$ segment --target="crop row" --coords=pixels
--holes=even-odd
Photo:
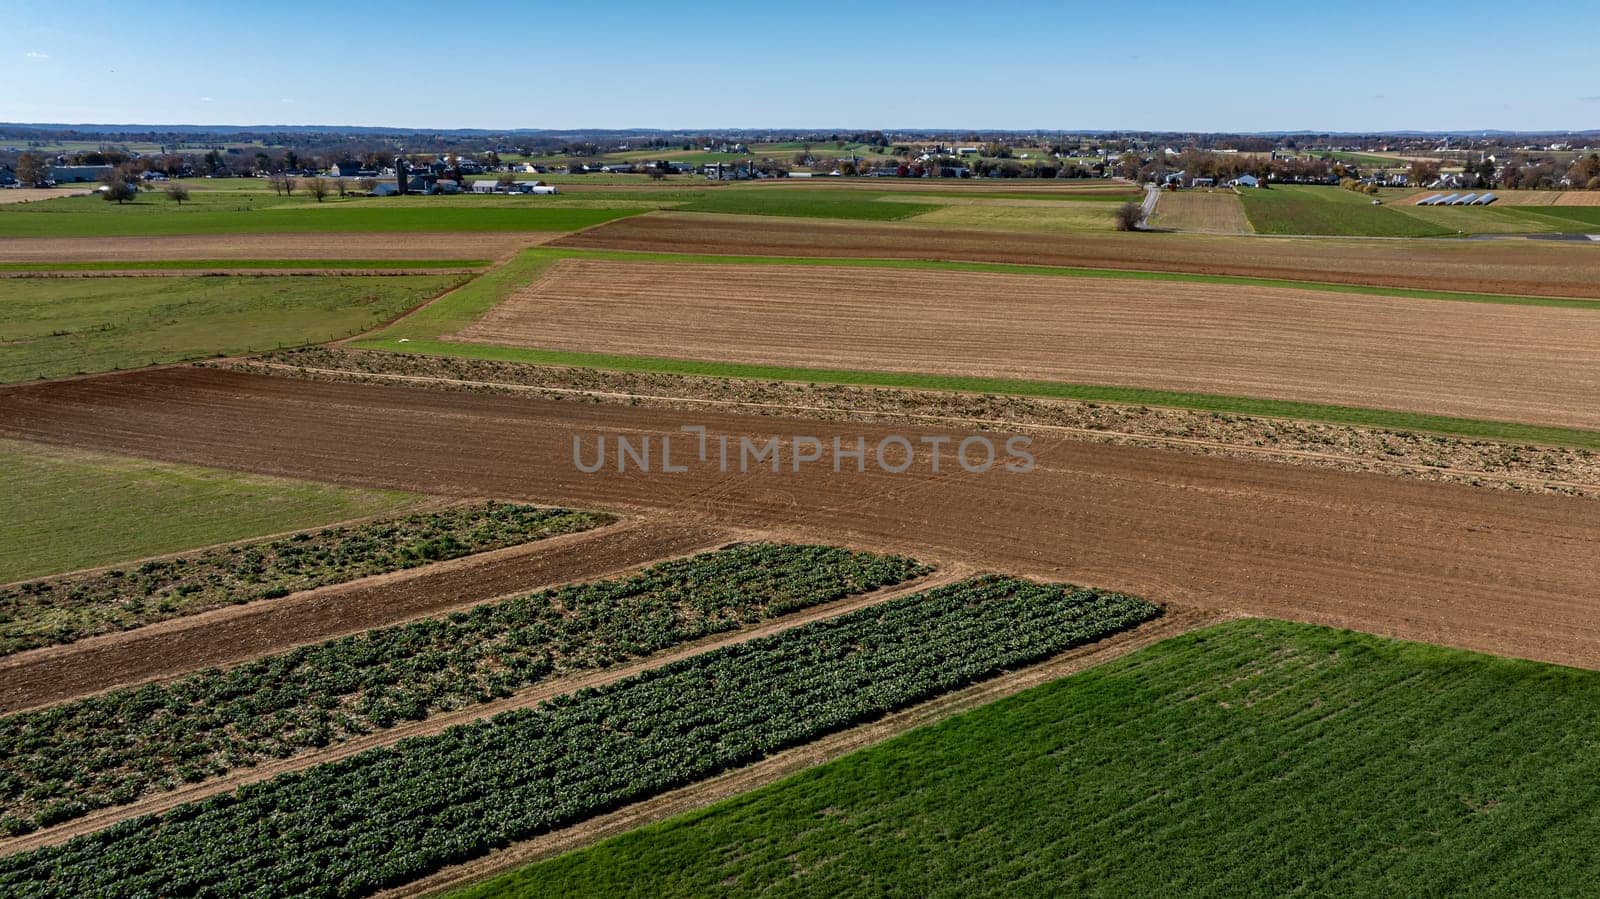
[[[752,761],[1139,623],[1160,613],[1156,607],[1134,597],[986,576],[876,605],[853,613],[695,656],[596,690],[579,691],[531,710],[521,710],[270,780],[43,849],[0,860],[0,891],[40,896],[360,896],[407,882],[440,868]]]
[[[602,667],[788,611],[902,582],[927,570],[912,560],[820,546],[748,544],[657,565],[634,576],[592,584],[568,586],[311,645],[227,669],[211,669],[169,683],[130,688],[0,719],[0,832],[15,834],[245,767],[294,755],[431,714],[503,698],[556,672]]]
[[[145,562],[129,570],[118,569],[30,582],[0,589],[0,655],[116,632],[228,605],[281,597],[292,593],[588,529],[613,520],[607,515],[502,503],[488,503],[300,533],[281,538],[221,547]]]

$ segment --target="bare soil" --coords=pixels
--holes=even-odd
[[[1594,310],[1421,300],[1286,288],[959,272],[802,266],[729,266],[562,259],[454,338],[470,342],[601,353],[823,368],[882,370],[1113,385],[1302,401],[1585,428],[1600,428],[1600,314]]]
[[[587,532],[561,536],[428,566],[171,620],[134,630],[26,652],[0,659],[0,713],[9,714],[138,683],[166,680],[209,667],[233,664],[300,645],[463,608],[503,596],[616,573],[662,559],[711,548],[728,538],[726,532],[701,525],[633,521]]]
[[[1160,447],[1188,452],[1452,482],[1487,488],[1600,497],[1600,452],[1446,437],[1431,434],[1186,410],[1013,396],[642,373],[321,347],[203,364],[278,376],[400,384],[426,389],[542,396],[546,398],[694,410],[710,406],[736,414],[801,416],[834,421],[902,421],[1001,430],[1043,430],[1084,440]]]
[[[813,257],[909,258],[1200,273],[1470,292],[1600,298],[1600,247],[1551,241],[1495,241],[1287,238],[1169,234],[1075,234],[1070,240],[1054,235],[1012,234],[998,241],[992,232],[940,231],[888,223],[846,223],[764,216],[736,216],[659,212],[622,219],[554,240],[553,246],[665,252]]]
[[[926,453],[905,473],[814,465],[795,472],[693,465],[684,473],[580,472],[572,462],[574,439],[663,437],[695,424],[732,437],[779,438],[785,455],[798,435],[876,445],[884,436],[960,436],[962,429],[943,430],[552,401],[537,398],[266,377],[210,369],[177,368],[0,388],[0,436],[251,471],[446,495],[493,496],[570,506],[674,514],[719,524],[974,564],[985,569],[1117,589],[1165,602],[1322,624],[1558,663],[1600,668],[1600,518],[1589,500],[1508,492],[1038,436],[1030,448],[1038,463],[1030,473],[932,471]]]

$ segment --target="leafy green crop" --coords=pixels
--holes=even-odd
[[[816,546],[750,544],[655,566],[633,577],[545,591],[452,614],[335,639],[229,668],[203,671],[173,682],[130,688],[0,719],[0,831],[15,833],[51,824],[269,760],[285,758],[436,713],[499,699],[559,671],[599,668],[785,612],[898,583],[927,570],[911,560]]]
[[[700,779],[1130,627],[1160,613],[1156,606],[1128,596],[986,576],[893,601],[686,659],[597,690],[585,690],[545,704],[279,777],[40,850],[0,859],[0,892],[43,897],[180,895],[340,897],[367,895],[523,839]]]
[[[607,515],[498,503],[489,503],[300,533],[280,538],[211,549],[145,562],[130,570],[114,570],[0,587],[0,655],[134,628],[219,607],[263,599],[588,529],[614,520]]]

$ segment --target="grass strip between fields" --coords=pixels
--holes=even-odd
[[[492,264],[490,260],[426,259],[422,260],[384,259],[375,260],[343,259],[221,259],[217,260],[161,260],[0,263],[0,272],[67,272],[126,271],[253,270],[304,269],[309,270],[462,269],[483,268]]]
[[[1011,395],[1140,406],[1155,406],[1272,418],[1294,419],[1493,440],[1600,449],[1600,431],[1286,400],[1025,379],[818,368],[636,356],[455,342],[442,337],[470,325],[518,288],[528,284],[556,260],[571,258],[632,261],[758,265],[794,264],[989,272],[1306,288],[1334,292],[1440,300],[1600,309],[1600,300],[1427,291],[1196,274],[917,260],[762,257],[534,248],[523,253],[385,329],[350,342],[351,347],[516,363],[712,377]]]

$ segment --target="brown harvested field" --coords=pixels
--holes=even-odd
[[[51,199],[84,195],[94,192],[92,188],[14,188],[0,190],[0,205],[32,202]]]
[[[485,232],[468,234],[438,233],[202,235],[134,237],[0,238],[0,263],[113,262],[185,260],[326,259],[415,260],[452,259],[506,259],[521,249],[550,241],[558,232],[534,233]]]
[[[1245,216],[1240,198],[1230,190],[1211,191],[1189,190],[1185,191],[1167,191],[1160,194],[1150,225],[1155,228],[1202,233],[1231,234],[1252,234],[1253,230]]]
[[[1600,429],[1600,310],[1530,307],[1384,297],[1284,288],[963,272],[804,266],[730,266],[565,259],[454,337],[464,341],[590,352],[822,368],[885,370],[1101,384],[1304,401]]]
[[[128,685],[179,676],[211,666],[228,665],[300,645],[458,609],[503,596],[616,573],[662,559],[711,548],[726,539],[726,533],[703,525],[635,521],[587,532],[562,536],[421,568],[181,618],[143,628],[16,654],[0,660],[0,712],[7,714]]]
[[[1559,206],[1600,206],[1600,190],[1586,190],[1584,191],[1566,191],[1559,194],[1552,205]]]
[[[1486,491],[1367,475],[1035,437],[1033,472],[971,474],[949,465],[934,473],[925,454],[904,474],[817,465],[775,473],[759,466],[745,474],[697,464],[678,474],[582,473],[572,464],[573,438],[679,436],[682,425],[704,425],[710,434],[792,441],[800,435],[875,443],[890,433],[920,439],[961,432],[781,418],[768,418],[265,377],[202,368],[175,368],[0,388],[0,436],[334,482],[654,513],[960,562],[991,570],[1124,590],[1165,602],[1338,626],[1477,650],[1600,668],[1600,514],[1592,500]]]
[[[1310,239],[1176,234],[1076,234],[1070,237],[1013,233],[998,241],[993,232],[930,229],[913,225],[811,221],[770,216],[699,215],[687,213],[659,212],[626,218],[554,240],[553,246],[666,252],[817,257],[908,258],[1202,273],[1456,291],[1600,298],[1600,246],[1556,241],[1389,240],[1320,238]]]

